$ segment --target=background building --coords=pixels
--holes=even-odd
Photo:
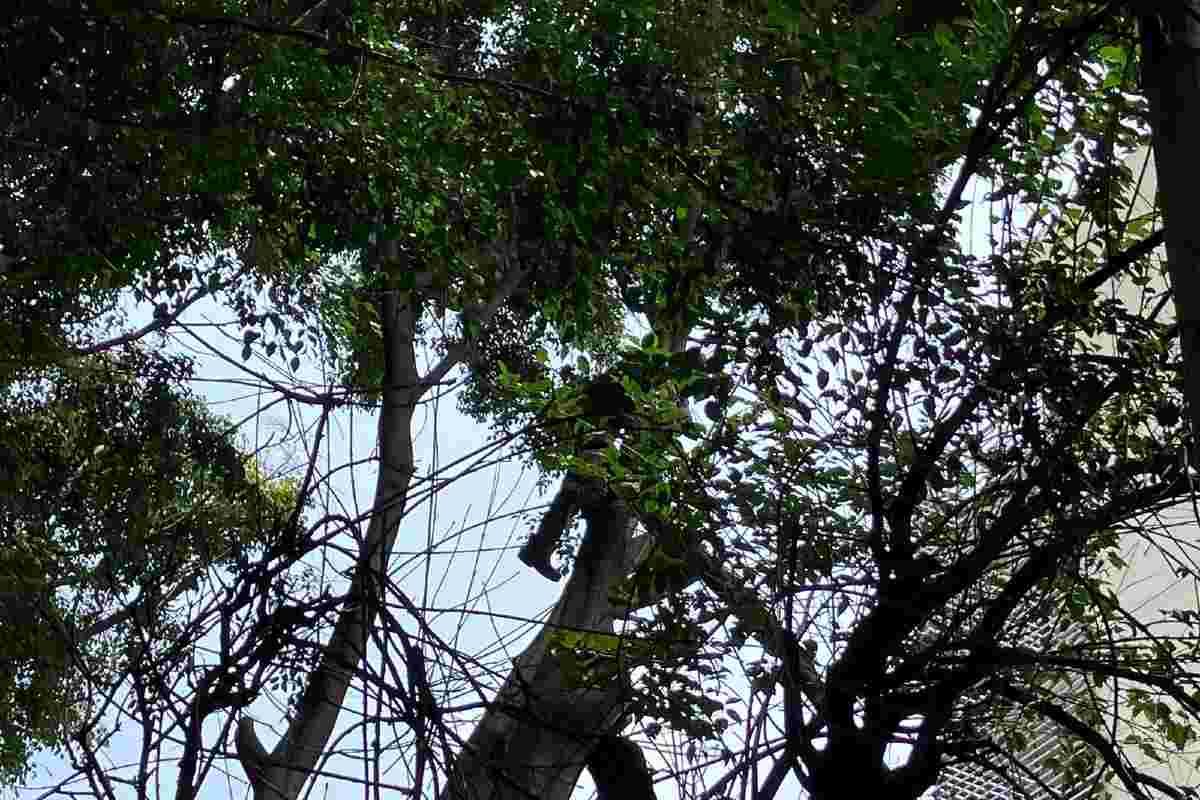
[[[1129,566],[1113,571],[1112,581],[1123,607],[1144,623],[1161,643],[1173,643],[1181,657],[1188,650],[1192,651],[1186,660],[1200,666],[1195,643],[1187,644],[1178,640],[1195,632],[1183,624],[1166,621],[1171,610],[1200,610],[1200,588],[1192,575],[1181,573],[1180,566],[1195,569],[1200,562],[1200,508],[1195,501],[1181,504],[1159,514],[1148,514],[1140,521],[1145,528],[1156,533],[1153,539],[1127,535],[1122,556]],[[1178,752],[1160,753],[1166,763],[1161,763],[1148,752],[1140,752],[1136,745],[1125,748],[1132,758],[1132,766],[1179,787],[1200,787],[1200,772],[1197,768],[1200,743],[1194,740],[1185,744]],[[1158,318],[1170,323],[1174,314],[1173,302],[1161,303],[1169,288],[1165,267],[1165,252],[1160,248],[1153,257],[1163,266],[1144,287],[1127,280],[1112,280],[1108,289],[1110,296],[1121,299],[1129,308],[1149,314],[1161,305]],[[1134,153],[1125,162],[1134,175],[1135,191],[1127,212],[1131,221],[1143,220],[1156,228],[1162,223],[1156,207],[1156,181],[1154,161],[1148,148]],[[1119,740],[1140,736],[1139,728],[1145,719],[1133,719],[1129,708],[1122,709],[1117,719]],[[1110,788],[1115,797],[1127,796],[1118,783]]]
[[[1200,584],[1180,566],[1200,572],[1200,499],[1140,518],[1122,539],[1122,566],[1114,565],[1107,577],[1123,608],[1148,629],[1144,645],[1174,647],[1177,657],[1200,665],[1197,645],[1182,640],[1194,631],[1182,623],[1169,621],[1171,610],[1200,611]],[[1005,777],[971,766],[951,766],[945,771],[943,781],[925,796],[930,800],[999,800],[1102,797],[1124,798],[1129,796],[1119,781],[1100,776],[1065,787],[1054,764],[1069,756],[1070,740],[1054,724],[1044,720],[1029,733],[1029,743],[1019,768],[1015,766],[1006,777],[1017,780],[1021,788],[1014,788]],[[1150,742],[1148,714],[1136,714],[1124,694],[1118,698],[1109,682],[1106,697],[1099,698],[1106,726],[1122,744],[1131,766],[1173,786],[1197,789],[1200,798],[1200,742],[1190,738],[1172,753],[1160,750],[1161,735]],[[1154,255],[1163,267],[1143,286],[1126,278],[1111,280],[1106,292],[1133,310],[1170,322],[1175,307],[1169,300],[1163,250]],[[1153,159],[1145,148],[1125,159],[1134,177],[1135,191],[1126,211],[1126,222],[1146,225],[1148,233],[1161,223],[1155,205],[1156,185]],[[1066,676],[1055,690],[1063,696],[1092,691],[1081,676]],[[1092,229],[1084,225],[1075,237],[1078,248],[1097,248]],[[1161,713],[1170,713],[1175,708],[1169,699],[1150,696]],[[1039,648],[1039,632],[1023,637],[1021,644]],[[1115,342],[1107,345],[1115,356]]]

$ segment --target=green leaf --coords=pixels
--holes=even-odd
[[[1101,59],[1109,64],[1119,66],[1124,66],[1128,59],[1128,51],[1124,46],[1110,45],[1100,49],[1099,54]]]

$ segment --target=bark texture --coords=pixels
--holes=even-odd
[[[594,777],[601,800],[648,800],[653,797],[651,776],[637,745],[618,734],[627,721],[624,707],[629,695],[628,675],[619,673],[609,684],[585,687],[571,686],[550,649],[557,630],[588,631],[612,635],[614,621],[632,610],[609,601],[611,589],[635,567],[647,544],[644,537],[634,537],[638,516],[612,491],[598,481],[569,487],[569,497],[557,497],[526,556],[543,575],[558,574],[548,565],[550,542],[556,543],[569,514],[566,506],[577,503],[587,526],[571,572],[558,602],[537,636],[514,662],[511,672],[455,762],[443,800],[568,800],[585,765]],[[646,312],[665,350],[680,353],[687,343],[687,318],[679,309]],[[685,224],[693,226],[701,208],[696,197]],[[615,417],[630,413],[630,409],[614,401]],[[680,234],[688,242],[694,233],[690,229]],[[622,766],[613,766],[614,757],[622,759]],[[583,475],[570,478],[580,483]]]
[[[621,727],[626,693],[623,678],[604,686],[579,688],[568,685],[549,649],[557,629],[584,630],[612,633],[614,620],[624,612],[609,601],[609,588],[622,577],[632,556],[631,534],[636,520],[626,505],[610,495],[607,503],[585,512],[586,529],[572,572],[552,613],[540,632],[516,660],[502,688],[456,760],[447,800],[502,800],[534,797],[544,800],[566,800],[597,745]]]

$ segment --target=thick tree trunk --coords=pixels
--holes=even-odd
[[[1200,137],[1200,3],[1196,0],[1175,0],[1169,3],[1147,4],[1158,6],[1158,13],[1143,15],[1139,22],[1142,29],[1143,85],[1150,102],[1159,199],[1163,212],[1169,273],[1181,337],[1185,388],[1193,436],[1200,434],[1200,288],[1200,221],[1197,217],[1197,188],[1200,184],[1200,161],[1195,154]]]
[[[599,800],[655,800],[651,775],[640,748],[627,738],[615,735],[602,738],[591,751],[587,767],[595,783]]]
[[[613,605],[609,598],[612,588],[635,567],[644,541],[633,536],[638,520],[625,503],[603,487],[575,487],[575,494],[602,493],[604,501],[582,500],[586,529],[571,573],[557,604],[538,635],[514,662],[513,669],[456,760],[443,800],[568,800],[585,766],[596,782],[600,800],[654,800],[651,775],[637,745],[618,734],[626,722],[624,705],[628,697],[628,676],[620,672],[609,685],[581,688],[570,685],[550,647],[556,632],[564,630],[613,634],[613,622],[631,610]],[[669,353],[683,352],[687,338],[686,317],[681,313],[647,313],[662,345]],[[700,213],[700,198],[695,199],[684,227],[693,226]],[[545,553],[525,553],[539,570],[548,562]],[[551,508],[555,526],[563,523],[564,510]],[[691,241],[692,231],[681,230],[681,239]]]
[[[446,800],[516,799],[567,800],[593,750],[619,729],[623,721],[624,681],[621,677],[608,686],[580,688],[568,686],[556,659],[549,651],[555,632],[564,629],[612,633],[614,620],[619,612],[609,600],[609,589],[624,576],[629,562],[634,517],[625,505],[614,498],[604,508],[589,515],[584,536],[572,572],[551,615],[536,638],[514,662],[514,668],[457,759]]]

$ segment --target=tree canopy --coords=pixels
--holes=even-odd
[[[1155,516],[1191,500],[1197,413],[1191,297],[1190,128],[1200,6],[1191,2],[946,3],[542,0],[429,5],[351,0],[55,2],[0,11],[5,61],[0,217],[0,659],[0,773],[12,786],[32,784],[41,747],[64,756],[44,796],[240,795],[291,800],[319,786],[443,797],[568,798],[586,768],[601,798],[776,796],[793,780],[808,797],[918,798],[964,773],[1040,798],[1113,787],[1139,798],[1188,797],[1187,777],[1167,777],[1197,742],[1196,608],[1136,608],[1117,588],[1124,572],[1160,562],[1186,587],[1197,581],[1189,543]],[[437,513],[455,481],[533,465],[549,485],[565,475],[550,533],[567,577],[549,614],[501,585],[522,567],[509,523],[491,505],[456,534]],[[478,450],[451,465],[420,452],[422,421],[448,414],[443,397],[477,425]],[[220,363],[258,403],[247,419],[225,418],[203,403],[197,352]],[[1135,201],[1134,153],[1153,141],[1165,216]],[[342,432],[367,417],[376,428],[369,457],[343,449]],[[287,408],[288,434],[280,444],[260,427],[268,408]],[[342,494],[367,475],[376,483],[364,508]],[[448,580],[464,595],[450,606],[436,599]]]

